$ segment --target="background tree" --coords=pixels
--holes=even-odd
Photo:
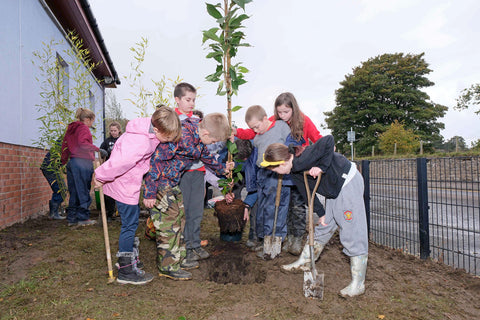
[[[464,89],[461,94],[459,98],[457,98],[457,104],[454,109],[461,110],[466,109],[468,108],[470,104],[475,105],[480,105],[480,84],[475,84],[468,88]],[[480,107],[475,113],[480,115]]]
[[[133,54],[133,60],[130,65],[132,71],[129,75],[124,77],[130,88],[130,98],[126,99],[137,108],[136,114],[140,117],[149,117],[155,111],[155,107],[160,104],[163,104],[170,107],[175,107],[173,92],[175,86],[183,80],[178,75],[176,79],[167,79],[163,75],[161,80],[158,81],[151,79],[151,84],[145,84],[145,78],[143,68],[143,63],[144,63],[148,46],[148,39],[142,37],[140,41],[135,44],[130,50]]]
[[[240,105],[232,108],[232,96],[237,94],[239,86],[245,83],[244,74],[248,72],[248,69],[242,66],[241,63],[232,64],[232,58],[236,57],[239,48],[251,46],[242,42],[246,35],[241,31],[244,27],[241,22],[249,18],[248,15],[239,13],[240,8],[245,12],[245,5],[252,0],[224,0],[223,7],[221,3],[214,5],[206,3],[208,14],[216,20],[219,26],[203,31],[203,43],[209,42],[208,46],[210,51],[206,57],[212,59],[217,63],[215,73],[211,74],[206,77],[206,81],[218,82],[217,95],[226,96],[227,100],[227,116],[230,128],[232,128],[232,113],[240,109]],[[225,194],[231,190],[230,183],[232,176],[230,175],[227,180],[220,181],[219,184],[223,188],[222,192]],[[232,161],[232,154],[236,154],[236,145],[227,141],[228,150],[229,150],[228,160]],[[241,167],[237,167],[234,171],[235,176],[232,178],[236,182],[243,177],[240,174]]]
[[[397,154],[409,154],[413,153],[418,150],[420,145],[418,137],[411,129],[405,129],[404,125],[395,120],[386,131],[379,136],[379,147],[381,151],[385,154],[394,154],[395,147]]]
[[[117,100],[116,96],[113,89],[106,89],[105,92],[106,95],[105,100],[105,127],[106,129],[105,136],[109,137],[109,126],[112,121],[118,121],[122,127],[122,132],[124,132],[126,125],[128,121],[125,117],[121,105]]]
[[[453,137],[443,144],[443,148],[442,149],[446,152],[457,152],[458,148],[458,152],[467,150],[468,148],[467,146],[464,138],[460,136],[453,136]]]
[[[424,59],[424,53],[416,55],[410,54],[397,53],[395,54],[385,54],[372,58],[365,62],[359,67],[354,68],[353,73],[345,76],[345,80],[340,83],[341,87],[336,90],[336,105],[332,111],[324,113],[326,117],[326,122],[336,140],[338,148],[340,152],[348,151],[347,132],[352,127],[356,134],[355,146],[358,154],[368,154],[373,146],[378,144],[378,136],[387,130],[391,123],[397,120],[404,125],[406,129],[411,129],[423,141],[426,149],[436,140],[441,140],[440,129],[444,129],[444,124],[437,121],[437,119],[444,116],[448,108],[429,101],[430,97],[420,89],[435,85],[426,76],[432,71]]]
[[[478,152],[480,152],[480,139],[475,140],[477,141],[472,141],[470,150]]]

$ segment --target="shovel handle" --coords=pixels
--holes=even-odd
[[[321,178],[321,172],[317,178],[313,193],[310,192],[310,187],[308,183],[308,179],[307,176],[309,172],[310,171],[304,171],[304,179],[306,190],[308,203],[309,225],[309,245],[313,247],[314,243],[314,237],[313,216],[313,211],[314,197],[316,196],[316,192],[318,188]]]
[[[113,272],[110,246],[108,229],[107,222],[105,202],[103,190],[103,185],[99,189],[99,195],[101,207],[102,221],[104,235],[105,247],[106,251],[107,265],[109,277],[108,282],[113,282],[114,279]],[[99,167],[101,162],[101,156],[98,152],[98,157],[95,161],[95,169]]]
[[[284,175],[280,174],[278,176],[277,188],[276,193],[275,206],[278,207],[279,207],[281,198],[281,190],[282,186],[283,176]]]

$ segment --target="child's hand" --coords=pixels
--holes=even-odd
[[[244,212],[244,217],[242,218],[246,221],[249,221],[249,208],[247,207],[245,207]]]
[[[227,173],[233,170],[235,166],[235,163],[232,161],[228,162],[226,162],[226,168],[225,166]]]
[[[313,177],[316,178],[317,176],[323,172],[319,167],[313,167],[309,170],[309,174]]]
[[[319,218],[317,225],[319,224],[323,226],[327,226],[327,224],[325,222],[325,215],[323,215],[323,216]]]
[[[227,204],[231,203],[234,199],[235,197],[234,193],[229,193],[225,195],[225,200]]]
[[[95,178],[94,179],[94,188],[97,189],[98,189],[103,186],[103,183],[99,181]]]
[[[145,207],[150,209],[153,208],[156,202],[156,199],[143,199],[143,203]]]

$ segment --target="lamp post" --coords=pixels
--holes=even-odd
[[[355,141],[355,130],[354,132],[352,127],[351,126],[351,130],[347,132],[347,141],[349,141],[351,146],[351,159],[353,162],[354,156],[353,142]]]

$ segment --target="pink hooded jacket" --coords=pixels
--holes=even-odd
[[[143,177],[149,170],[151,156],[160,142],[155,136],[151,122],[151,118],[137,118],[129,122],[126,128],[126,132],[119,137],[115,144],[109,159],[95,170],[96,179],[104,183],[103,190],[105,194],[123,203],[131,205],[137,205],[139,201],[139,195],[142,183]]]

